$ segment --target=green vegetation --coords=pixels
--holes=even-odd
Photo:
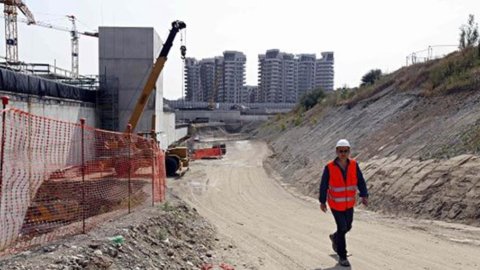
[[[470,13],[468,21],[466,25],[465,24],[460,27],[460,31],[459,48],[461,50],[463,50],[467,48],[473,47],[477,44],[479,40],[478,23],[475,22],[474,15]],[[480,43],[479,46],[479,51],[480,49]]]
[[[480,62],[479,51],[472,48],[467,48],[462,51],[439,61],[431,67],[429,74],[427,84],[431,87],[426,87],[431,92],[440,92],[451,93],[478,88],[478,80],[480,73],[479,66],[480,68]]]
[[[321,88],[318,88],[303,95],[300,99],[300,106],[306,111],[312,108],[318,103],[322,101],[325,97],[325,93],[324,92]]]
[[[365,86],[372,85],[381,78],[382,74],[382,71],[379,69],[372,69],[362,77],[361,82],[361,86]]]
[[[298,115],[295,120],[294,123],[295,126],[297,126],[301,125],[302,121],[303,123],[303,119],[302,115]]]

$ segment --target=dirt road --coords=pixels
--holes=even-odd
[[[262,161],[270,154],[265,142],[238,141],[227,144],[227,154],[223,160],[209,160],[192,162],[191,170],[181,179],[169,181],[172,189],[215,225],[220,233],[232,239],[240,250],[245,252],[244,261],[256,265],[258,269],[323,269],[347,269],[338,265],[327,235],[335,230],[335,226],[330,211],[326,214],[320,212],[318,202],[314,199],[300,196],[282,185],[275,176],[267,174]],[[355,218],[352,231],[347,235],[349,259],[354,269],[480,269],[480,228],[437,222],[402,219],[382,216],[359,208],[355,213]]]

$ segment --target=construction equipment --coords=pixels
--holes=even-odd
[[[82,32],[77,30],[76,23],[76,17],[73,15],[68,15],[66,16],[72,24],[71,28],[61,26],[57,26],[47,23],[39,21],[29,22],[31,21],[21,18],[16,19],[20,22],[25,23],[29,25],[34,25],[42,27],[47,28],[68,32],[71,34],[71,42],[72,50],[71,48],[72,65],[71,74],[74,79],[79,78],[79,39],[80,35],[92,37],[98,37],[99,36],[98,32]]]
[[[172,27],[166,41],[163,46],[161,51],[155,62],[144,87],[141,93],[130,118],[128,122],[131,126],[131,130],[135,130],[151,94],[154,91],[156,82],[162,70],[167,59],[167,56],[172,46],[174,38],[179,31],[187,27],[183,21],[172,21]],[[185,172],[189,164],[188,151],[186,147],[174,147],[167,149],[165,156],[166,171],[167,175],[172,176],[178,172],[182,173]],[[185,59],[186,47],[182,45],[181,48],[182,59]],[[152,124],[152,130],[155,130],[155,115],[153,115]],[[156,137],[153,131],[152,137]],[[128,127],[126,131],[128,132]]]
[[[18,40],[17,17],[17,7],[24,14],[27,19],[28,24],[34,24],[35,22],[34,16],[22,0],[0,0],[0,3],[4,4],[5,27],[6,49],[6,58],[7,62],[12,63],[18,63]]]

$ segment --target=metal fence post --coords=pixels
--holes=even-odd
[[[156,181],[155,172],[156,154],[155,149],[156,139],[156,135],[155,130],[153,130],[151,131],[152,141],[152,149],[151,147],[152,153],[152,206],[156,205],[155,204],[155,179]]]
[[[9,102],[9,98],[8,96],[4,96],[0,99],[2,99],[3,108],[2,117],[2,131],[1,144],[0,163],[0,197],[2,193],[3,181],[3,172],[4,154],[5,140],[5,136],[6,118],[5,120],[6,114],[5,109]]]
[[[86,214],[85,207],[86,209],[85,196],[85,165],[84,144],[85,136],[84,132],[85,124],[85,118],[81,118],[80,120],[81,126],[81,150],[82,168],[81,173],[82,171],[82,233],[86,234],[85,233],[85,224]]]
[[[132,159],[131,161],[131,143],[132,129],[132,125],[130,124],[127,125],[128,139],[128,144],[127,142],[128,148],[128,213],[131,213],[131,166]]]

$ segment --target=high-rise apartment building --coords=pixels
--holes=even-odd
[[[225,51],[223,55],[213,58],[203,59],[199,61],[187,57],[185,67],[186,96],[188,101],[221,102],[238,103],[242,102],[245,79],[245,71],[246,57],[243,53],[234,51]]]
[[[203,93],[201,85],[201,67],[198,61],[194,58],[186,58],[185,61],[185,99],[188,101],[203,101]]]
[[[214,86],[215,88],[215,73],[216,75],[215,59],[211,58],[207,58],[209,59],[203,59],[199,61],[200,71],[200,75],[201,95],[202,99],[198,101],[203,101],[205,102],[210,101],[215,91]]]
[[[315,84],[315,88],[319,87],[326,91],[334,91],[334,52],[321,52],[322,58],[316,60],[316,65]]]
[[[296,98],[297,66],[297,62],[293,54],[289,54],[281,52],[277,49],[267,50],[266,54],[259,55],[259,81],[260,101],[263,102],[275,103],[288,102],[295,102]]]
[[[292,54],[281,52],[277,49],[267,50],[266,54],[260,54],[258,59],[259,63],[258,70],[259,102],[286,103],[296,102],[302,95],[318,87],[328,91],[333,90],[334,71],[333,66],[333,52],[322,52],[322,59],[316,59],[316,54],[301,54],[296,56]]]
[[[246,57],[243,53],[235,51],[225,51],[223,54],[223,86],[220,90],[219,102],[240,103],[242,100],[242,91],[245,84],[245,71]]]
[[[186,100],[192,101],[237,103],[248,102],[281,103],[294,103],[303,95],[317,88],[332,92],[334,88],[334,52],[321,52],[322,58],[317,59],[315,54],[301,54],[297,55],[283,52],[277,49],[272,49],[263,54],[258,55],[258,87],[254,92],[252,87],[245,87],[245,73],[246,57],[242,52],[234,51],[225,51],[223,55],[198,61],[193,58],[187,58],[185,68]]]
[[[314,89],[315,87],[315,78],[316,58],[315,54],[299,54],[298,57],[298,89],[297,98],[299,98],[306,93]]]

